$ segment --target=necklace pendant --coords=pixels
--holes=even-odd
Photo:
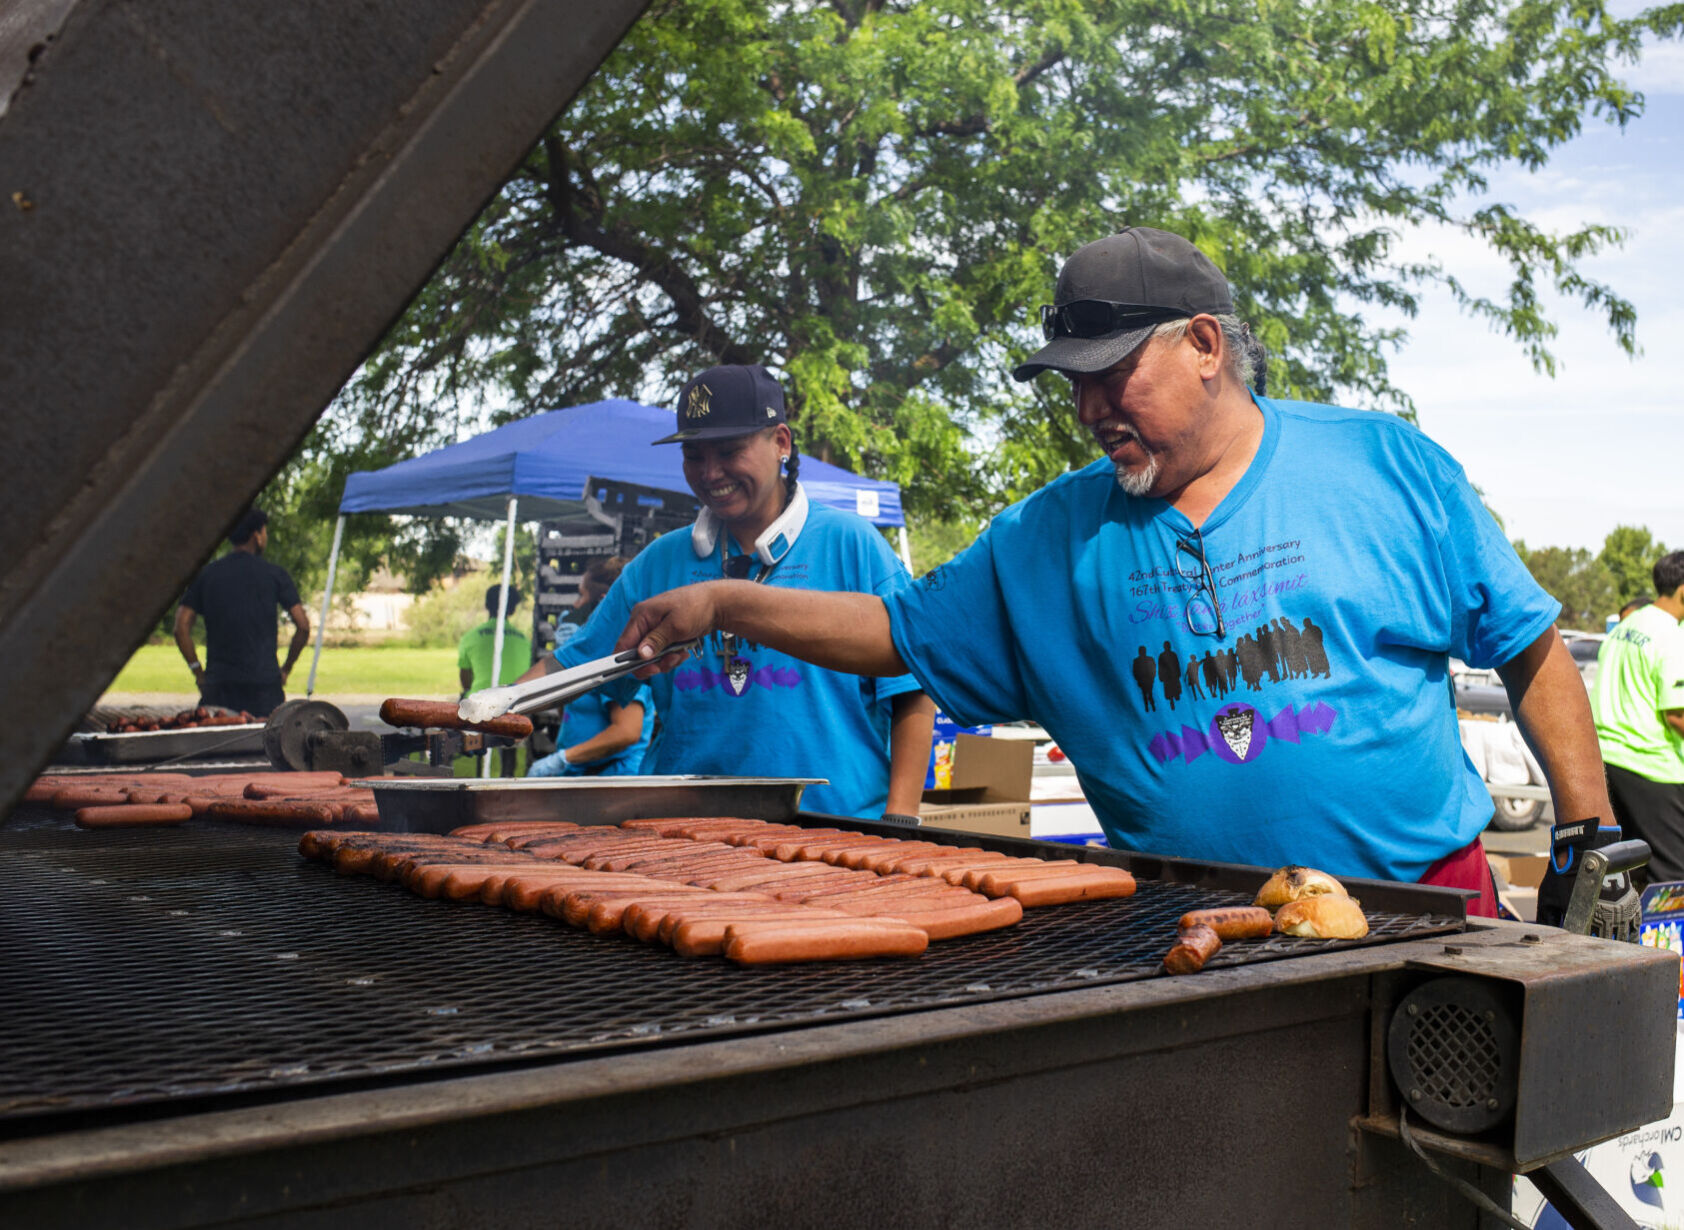
[[[722,636],[721,647],[718,651],[722,666],[723,685],[732,695],[741,696],[746,689],[750,676],[750,663],[746,658],[738,655],[739,637],[727,634]]]

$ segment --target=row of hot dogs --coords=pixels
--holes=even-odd
[[[118,719],[109,726],[108,733],[146,733],[182,729],[253,724],[262,720],[243,710],[236,714],[228,711],[200,706],[192,709],[185,709],[173,715],[162,718],[148,715],[126,716]]]
[[[1135,882],[1127,871],[1064,859],[1017,858],[978,848],[733,818],[631,820],[619,827],[546,822],[472,826],[450,835],[311,832],[300,848],[345,870],[378,869],[427,896],[470,897],[519,909],[547,909],[573,923],[612,930],[621,927],[625,906],[665,910],[645,930],[689,956],[716,950],[749,961],[917,954],[930,940],[990,930],[1018,922],[1023,908],[1133,894]],[[194,817],[295,828],[379,823],[372,790],[348,786],[338,773],[248,772],[203,776],[140,772],[98,776],[44,776],[30,787],[25,800],[74,814],[77,825],[89,828],[179,824]],[[1185,914],[1164,965],[1169,973],[1196,973],[1226,942],[1274,935],[1356,939],[1368,932],[1364,914],[1336,880],[1312,869],[1287,866],[1270,878],[1254,904]],[[729,950],[726,931],[735,937],[757,937]]]
[[[615,932],[669,945],[682,956],[722,955],[743,964],[921,955],[931,941],[994,930],[1020,921],[1025,906],[1130,895],[1134,878],[1118,869],[1004,856],[971,849],[732,818],[627,821],[625,825],[578,827],[559,822],[468,826],[447,837],[322,831],[305,834],[299,851],[345,872],[361,872],[400,882],[423,896],[498,904],[517,910],[540,911],[600,934]]]
[[[73,814],[78,826],[89,828],[167,826],[200,817],[268,826],[304,828],[338,824],[378,824],[378,814],[372,790],[347,786],[338,772],[270,772],[264,771],[197,776],[164,772],[141,772],[88,775],[42,775],[26,792],[23,800]]]

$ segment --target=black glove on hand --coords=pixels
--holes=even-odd
[[[1538,890],[1537,921],[1541,924],[1560,927],[1563,923],[1582,858],[1586,852],[1611,845],[1621,840],[1622,830],[1616,825],[1586,820],[1553,826],[1550,861]],[[1627,874],[1623,872],[1605,877],[1592,918],[1591,933],[1600,937],[1636,941],[1641,913],[1638,896]]]
[[[884,812],[880,817],[880,821],[884,823],[895,824],[911,827],[916,827],[920,825],[919,817],[905,814]]]

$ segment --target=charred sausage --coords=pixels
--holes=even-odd
[[[533,728],[530,718],[516,714],[507,714],[482,722],[469,722],[462,719],[455,703],[389,698],[380,706],[379,717],[390,725],[398,727],[435,728],[472,730],[517,739],[531,735]]]
[[[1273,932],[1274,920],[1269,911],[1260,907],[1226,907],[1193,911],[1183,915],[1179,921],[1179,929],[1185,931],[1197,926],[1209,926],[1224,941],[1267,937]]]
[[[1222,942],[1216,931],[1207,926],[1199,925],[1180,931],[1177,944],[1166,954],[1163,964],[1167,972],[1178,975],[1199,972],[1210,957],[1220,950]]]

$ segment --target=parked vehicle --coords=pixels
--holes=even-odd
[[[1451,682],[1457,708],[1461,712],[1478,716],[1494,716],[1503,721],[1513,721],[1512,705],[1497,671],[1474,669],[1456,659],[1450,659]],[[1530,828],[1543,817],[1548,806],[1547,801],[1502,794],[1500,784],[1493,791],[1494,814],[1491,826],[1503,831],[1520,831]],[[1597,656],[1604,634],[1564,631],[1562,635],[1588,691],[1594,687],[1598,665]]]

